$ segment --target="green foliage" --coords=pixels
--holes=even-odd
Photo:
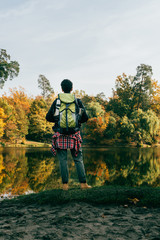
[[[121,127],[120,129],[121,137],[126,139],[127,138],[131,137],[134,131],[134,126],[128,118],[127,116],[124,116],[121,121],[120,123]]]
[[[116,89],[116,93],[115,93],[118,97],[123,103],[123,104],[128,105],[130,106],[132,101],[132,87],[133,89],[132,77],[129,77],[123,73],[122,76],[118,76],[115,83]]]
[[[152,72],[152,67],[148,65],[142,64],[141,65],[137,67],[137,73],[135,77],[133,79],[133,100],[134,104],[137,109],[141,108],[141,109],[145,110],[149,109],[149,108],[151,104],[151,95],[153,92],[153,88],[151,78],[153,73]]]
[[[116,80],[115,89],[113,92],[113,97],[109,101],[108,105],[106,107],[106,111],[111,111],[118,115],[121,119],[117,121],[116,128],[117,132],[120,132],[120,138],[128,140],[136,141],[141,144],[142,143],[147,143],[151,144],[155,141],[155,137],[158,131],[159,127],[159,120],[155,113],[150,109],[153,104],[153,98],[155,102],[157,91],[159,91],[157,84],[153,83],[151,78],[153,73],[152,72],[152,67],[148,65],[142,64],[137,67],[137,72],[135,76],[126,76],[123,72],[122,76],[118,76]],[[106,136],[109,136],[109,130],[110,124],[106,130]],[[156,109],[158,109],[157,102],[156,104]],[[112,136],[112,131],[110,135]]]
[[[29,127],[29,133],[27,137],[29,139],[40,141],[44,140],[45,138],[45,136],[49,135],[48,137],[52,138],[51,137],[52,131],[51,124],[46,121],[45,117],[48,109],[46,101],[41,97],[37,97],[32,103],[30,108],[29,121],[30,122]]]
[[[113,98],[112,100],[111,98],[107,106],[106,107],[106,111],[112,111],[120,117],[122,117],[128,114],[130,108],[129,105],[125,104],[120,98]]]
[[[110,115],[109,120],[107,127],[105,131],[105,137],[109,139],[113,139],[115,136],[117,132],[117,124],[116,120],[112,115],[111,117]]]
[[[154,138],[159,128],[159,120],[155,113],[151,110],[149,110],[146,112],[140,109],[138,109],[133,112],[131,116],[131,120],[135,128],[135,140],[137,140],[139,142],[143,141],[146,143],[150,143],[154,142]]]
[[[5,49],[0,49],[0,88],[3,88],[5,81],[9,80],[8,79],[12,80],[14,77],[18,76],[19,70],[19,63],[16,61],[10,61],[10,55],[8,55]]]
[[[88,103],[87,106],[87,111],[89,115],[90,119],[91,118],[99,116],[103,116],[105,111],[103,109],[101,105],[99,105],[101,104],[95,101],[92,101]]]

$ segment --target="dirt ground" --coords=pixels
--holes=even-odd
[[[58,206],[49,206],[51,205],[39,206],[34,205],[26,206],[15,204],[9,205],[0,203],[0,240],[21,240],[23,239],[28,240],[32,239],[41,240],[41,239],[46,240],[54,239],[59,240],[65,239],[66,240],[83,240],[87,239],[94,240],[123,240],[127,239],[132,240],[139,240],[137,239],[146,240],[160,240],[160,208],[147,208],[132,206],[134,207],[98,205],[94,206],[86,203],[71,203]]]

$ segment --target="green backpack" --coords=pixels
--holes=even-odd
[[[58,131],[62,134],[71,134],[77,132],[79,129],[79,123],[78,125],[79,119],[79,109],[78,104],[77,100],[73,94],[67,93],[60,93],[58,96],[58,98],[56,104],[56,110],[54,116],[58,116]],[[77,110],[78,108],[78,111],[75,110]]]

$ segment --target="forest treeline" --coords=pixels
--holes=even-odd
[[[142,64],[137,67],[135,76],[128,76],[124,73],[116,78],[112,96],[108,100],[103,92],[93,96],[88,95],[82,90],[75,90],[74,93],[77,98],[80,98],[85,106],[89,116],[88,122],[82,125],[82,131],[84,142],[94,144],[103,144],[119,142],[134,142],[140,145],[144,143],[149,144],[156,143],[159,136],[159,128],[160,118],[159,114],[160,104],[160,87],[157,81],[153,79],[152,67],[148,65]],[[53,124],[46,121],[45,116],[51,105],[57,96],[49,81],[44,75],[40,75],[38,79],[38,86],[41,90],[41,95],[34,97],[27,96],[23,88],[15,89],[10,89],[10,95],[3,94],[0,98],[0,140],[2,144],[11,143],[24,143],[26,139],[44,142],[50,142],[53,134],[52,128]],[[1,89],[8,77],[12,78],[18,74],[19,70],[19,66],[17,62],[9,60],[7,53],[1,51],[0,60],[0,77]],[[7,69],[7,64],[10,64]]]

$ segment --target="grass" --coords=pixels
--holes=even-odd
[[[51,144],[39,142],[31,141],[27,141],[26,139],[25,143],[20,143],[16,144],[10,143],[4,144],[5,147],[16,147],[20,148],[27,147],[50,147],[51,145]]]
[[[132,188],[134,187],[111,186],[103,186],[101,187],[95,187],[91,189],[87,190],[81,190],[77,188],[70,189],[69,191],[64,191],[60,189],[56,189],[48,191],[41,192],[39,193],[20,196],[18,198],[10,200],[5,200],[1,202],[1,206],[8,203],[8,204],[13,203],[13,204],[20,203],[27,205],[35,204],[40,205],[45,204],[58,205],[66,203],[75,202],[84,202],[94,204],[120,205],[129,206],[133,205],[147,207],[160,207],[160,188],[142,187],[138,187]]]

